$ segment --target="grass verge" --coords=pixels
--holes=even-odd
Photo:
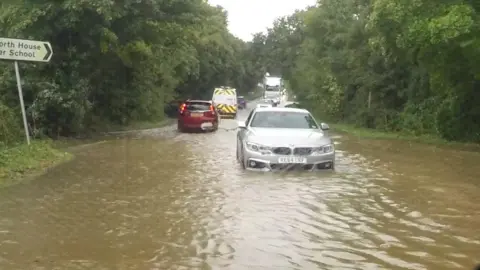
[[[13,147],[0,150],[0,187],[8,186],[16,183],[25,178],[38,175],[44,172],[46,169],[59,164],[72,158],[72,154],[54,148],[51,141],[34,141],[29,145],[23,144]]]
[[[358,137],[363,138],[371,139],[396,140],[403,140],[413,142],[428,144],[442,145],[447,146],[453,146],[464,150],[475,151],[480,151],[480,146],[479,144],[448,141],[435,136],[429,135],[424,135],[418,136],[410,134],[401,133],[397,132],[388,132],[371,129],[356,127],[351,125],[343,124],[330,124],[331,129],[335,132],[347,134]]]

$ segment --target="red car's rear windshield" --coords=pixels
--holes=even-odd
[[[186,110],[191,111],[206,111],[210,110],[210,108],[211,104],[207,102],[186,102]]]

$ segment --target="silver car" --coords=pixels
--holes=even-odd
[[[328,124],[322,123],[319,125],[309,111],[304,109],[271,107],[272,108],[257,108],[251,111],[246,121],[238,121],[239,129],[237,133],[237,148],[236,152],[237,160],[245,169],[252,170],[269,171],[282,170],[294,168],[300,168],[306,170],[329,169],[334,169],[335,165],[335,151],[333,142],[326,132],[329,128]]]
[[[275,100],[270,98],[266,98],[262,100],[261,100],[259,104],[268,104],[274,107],[278,106],[277,105],[275,101],[273,101]]]

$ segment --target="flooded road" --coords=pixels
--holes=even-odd
[[[480,157],[478,153],[461,152],[405,142],[374,141],[338,136],[337,171],[316,173],[289,172],[272,174],[242,171],[235,160],[235,131],[220,130],[209,134],[178,134],[173,126],[75,149],[76,159],[53,169],[38,179],[0,191],[0,269],[214,269],[471,269],[480,258],[480,205],[476,200],[480,191],[480,170],[475,168]],[[220,126],[227,129],[237,126],[235,120],[224,120]],[[240,118],[245,119],[248,112],[242,111]]]

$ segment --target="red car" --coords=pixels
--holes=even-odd
[[[180,106],[177,125],[179,131],[184,132],[188,130],[196,130],[213,131],[217,130],[219,125],[220,117],[215,107],[214,101],[196,100],[188,100]]]

